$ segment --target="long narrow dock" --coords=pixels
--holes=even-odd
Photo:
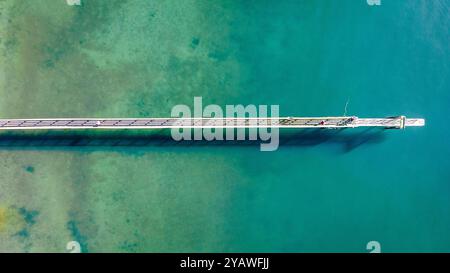
[[[71,118],[49,119],[0,119],[0,130],[22,130],[85,129],[161,129],[184,128],[345,128],[368,127],[380,127],[401,129],[411,126],[425,126],[425,120],[420,118],[407,118],[404,116],[381,118],[363,118],[342,116],[340,117],[291,117],[269,118],[119,118],[115,119],[111,118]]]

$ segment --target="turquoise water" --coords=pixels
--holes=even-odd
[[[450,252],[450,186],[448,128],[442,126],[449,113],[449,59],[450,1],[382,1],[382,6],[368,6],[365,0],[317,1],[189,1],[82,1],[82,6],[69,6],[63,1],[0,1],[0,116],[4,118],[35,117],[166,117],[175,104],[192,104],[194,96],[202,96],[205,104],[279,104],[281,116],[342,115],[347,101],[347,114],[363,117],[380,117],[403,114],[407,116],[427,118],[426,127],[384,131],[298,132],[297,140],[292,138],[275,152],[259,152],[259,145],[164,145],[156,144],[143,147],[74,147],[0,146],[0,251],[28,252],[47,251],[64,252],[67,241],[78,240],[85,252],[183,252],[187,251],[318,252],[367,252],[366,243],[376,239],[384,252]]]

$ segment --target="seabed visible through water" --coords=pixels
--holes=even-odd
[[[63,0],[5,0],[0,2],[0,118],[109,117],[139,118],[169,116],[173,105],[191,105],[194,97],[201,96],[206,104],[229,105],[280,105],[280,116],[341,116],[381,117],[400,115],[427,118],[426,127],[403,130],[298,130],[281,132],[279,150],[267,153],[259,151],[259,142],[174,142],[167,131],[102,133],[81,131],[69,135],[65,132],[0,132],[0,252],[66,252],[67,242],[78,241],[83,252],[365,252],[367,242],[378,241],[383,252],[450,252],[450,174],[450,146],[446,138],[450,128],[442,126],[450,113],[449,52],[449,1],[384,1],[378,6],[368,5],[366,0],[316,1],[280,0],[221,1],[193,0],[174,1],[118,0],[103,1],[81,0],[81,5],[69,5]]]

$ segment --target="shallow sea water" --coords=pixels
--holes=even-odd
[[[442,126],[449,114],[450,68],[450,0],[382,1],[382,6],[368,6],[365,0],[317,1],[286,0],[220,1],[82,0],[82,6],[68,6],[64,0],[0,1],[0,118],[72,117],[165,117],[177,103],[192,105],[194,96],[202,96],[204,104],[278,104],[283,116],[317,116],[342,115],[347,101],[347,114],[363,117],[402,115],[427,118],[427,127],[403,130],[299,131],[284,141],[276,152],[260,152],[258,144],[244,142],[221,145],[212,143],[179,144],[159,139],[144,145],[112,146],[98,145],[78,146],[22,144],[0,140],[0,251],[27,252],[49,251],[64,252],[68,241],[77,240],[85,252],[223,252],[366,252],[366,242],[377,240],[385,252],[450,252],[450,159],[449,128]]]

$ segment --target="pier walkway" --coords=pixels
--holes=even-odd
[[[404,116],[381,118],[360,118],[354,117],[291,117],[269,118],[115,118],[69,118],[47,119],[0,119],[0,130],[33,130],[44,129],[42,130],[63,129],[161,129],[184,128],[288,128],[345,128],[368,127],[380,127],[401,129],[411,126],[425,126],[425,120],[420,118],[407,118]]]

